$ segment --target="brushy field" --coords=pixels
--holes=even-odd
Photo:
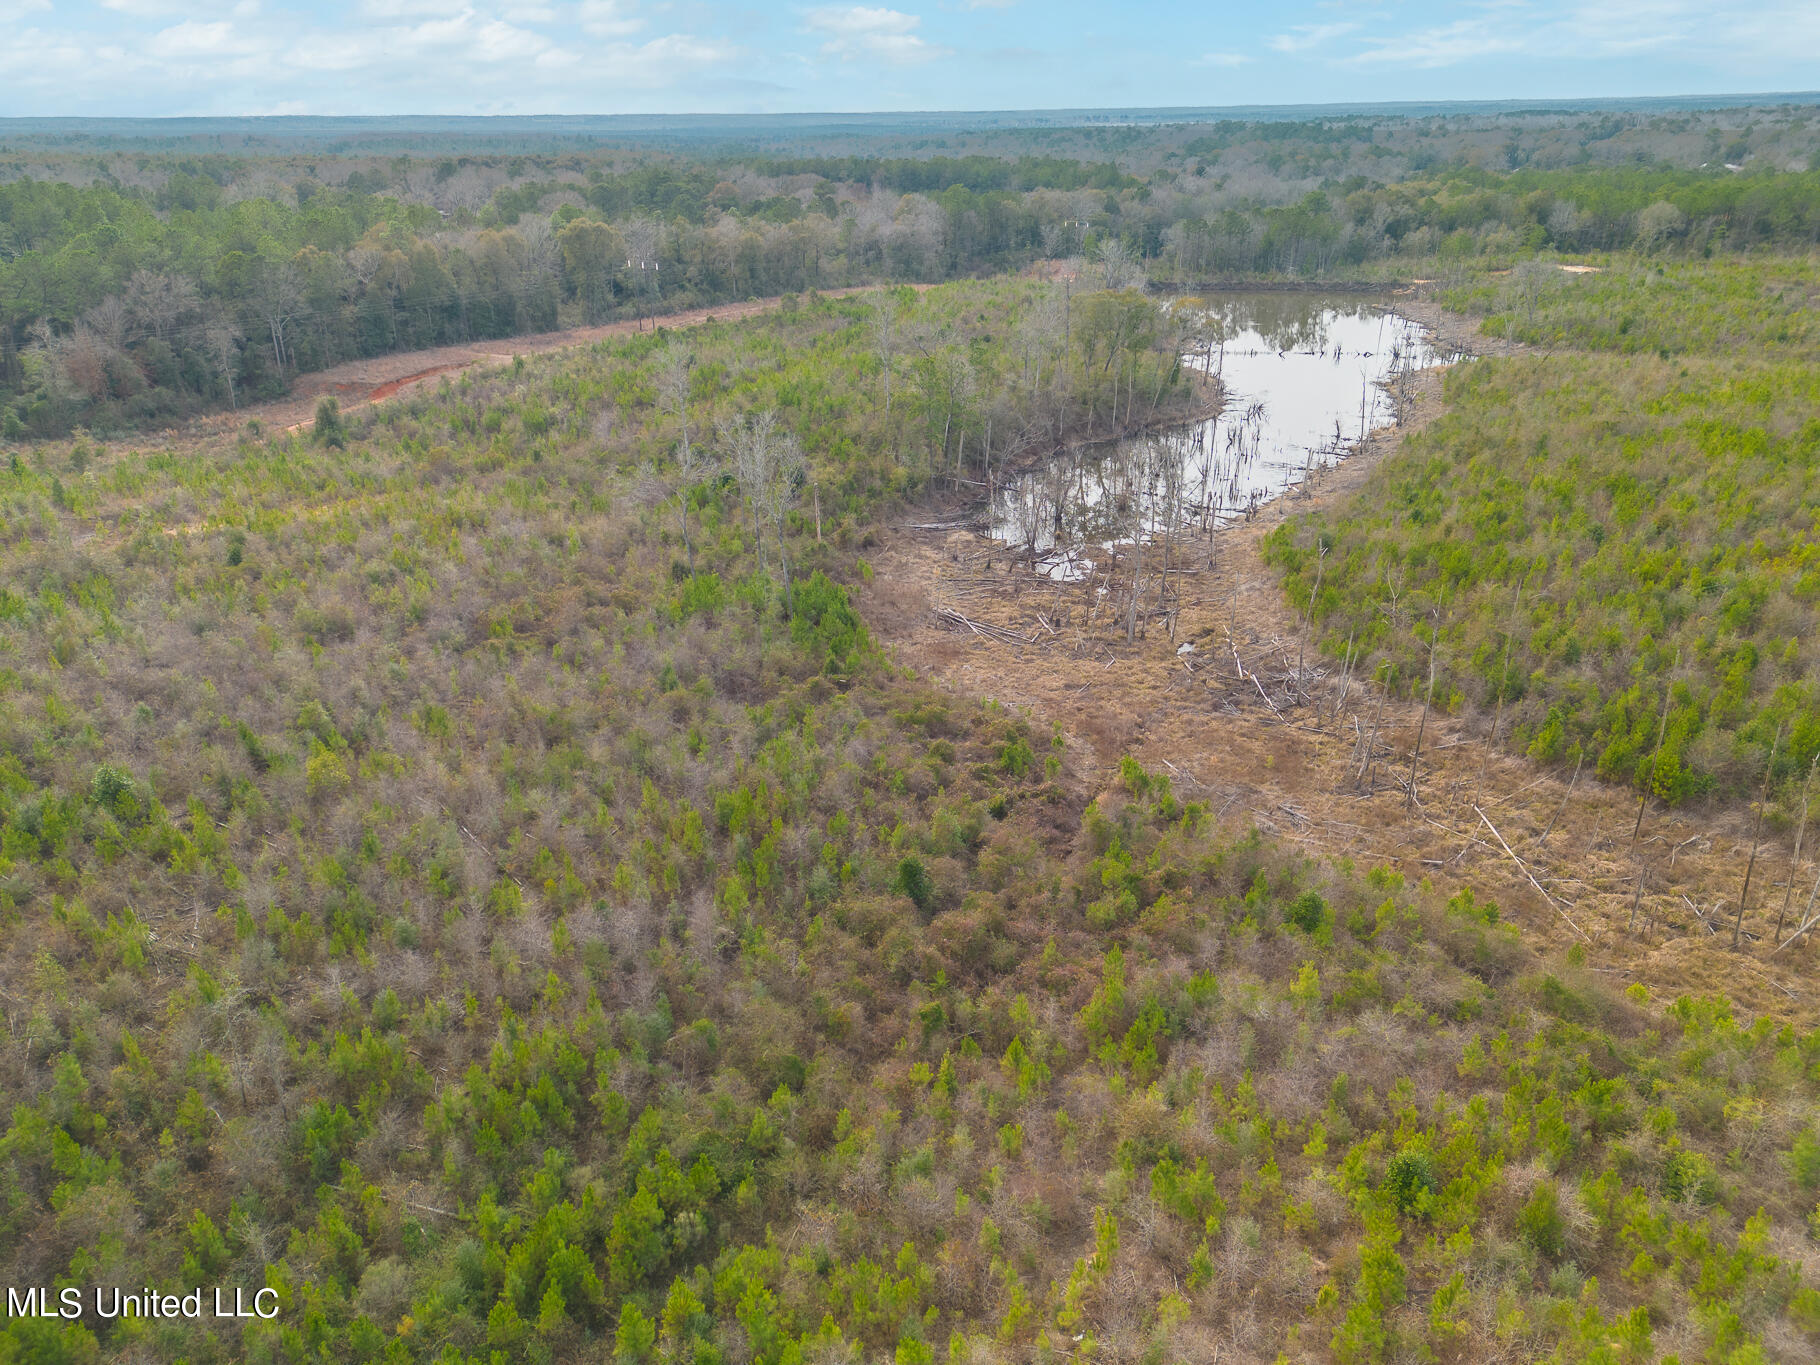
[[[1541,961],[1481,898],[1438,895],[1385,870],[1312,862],[1211,816],[1132,762],[1106,790],[1083,790],[1064,735],[1033,718],[938,691],[880,652],[849,600],[876,519],[997,432],[1071,427],[1134,393],[1170,392],[1171,359],[1081,324],[1130,316],[1115,297],[1076,317],[1077,352],[1014,322],[1043,304],[1034,284],[980,284],[902,300],[890,417],[874,303],[857,299],[525,364],[296,436],[161,452],[41,446],[0,473],[0,913],[4,913],[0,1263],[9,1284],[272,1286],[283,1309],[272,1323],[7,1322],[0,1361],[960,1361],[1797,1360],[1820,1341],[1809,1232],[1820,1185],[1819,1036],[1735,1016],[1723,999],[1615,994],[1578,958]]]
[[[1268,549],[1301,604],[1320,586],[1314,613],[1334,654],[1352,647],[1406,696],[1426,693],[1432,644],[1439,702],[1504,713],[1502,736],[1520,752],[1641,786],[1670,801],[1755,795],[1767,777],[1791,821],[1820,745],[1820,690],[1814,685],[1820,568],[1812,543],[1820,504],[1820,389],[1813,366],[1818,275],[1812,260],[1716,261],[1674,265],[1618,257],[1599,275],[1568,276],[1536,264],[1443,294],[1449,305],[1484,315],[1486,330],[1528,343],[1528,353],[1462,365],[1447,378],[1445,415],[1386,460],[1364,491],[1335,510],[1303,517],[1274,536]]]

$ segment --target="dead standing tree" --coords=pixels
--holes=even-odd
[[[775,414],[767,410],[756,415],[724,419],[717,425],[717,435],[732,464],[734,475],[746,496],[761,573],[765,566],[759,491],[764,480],[764,459],[761,448],[769,441],[775,425]]]
[[[1820,765],[1820,751],[1817,751],[1809,767],[1802,791],[1801,812],[1789,868],[1784,900],[1778,915],[1774,938],[1779,943],[1792,899],[1796,876],[1799,868],[1801,851],[1809,812],[1809,798],[1816,770]]]
[[[800,444],[793,433],[780,429],[775,412],[770,410],[724,422],[718,427],[722,443],[731,453],[736,475],[752,509],[752,525],[762,568],[765,524],[769,525],[778,550],[786,615],[793,609],[791,568],[785,532],[788,512],[798,502],[808,466]]]
[[[240,363],[239,343],[243,338],[239,328],[228,314],[222,313],[208,323],[204,334],[208,353],[229,392],[231,408],[237,408],[237,395],[235,389],[235,379]]]
[[[1633,932],[1645,882],[1645,867],[1639,854],[1641,829],[1650,796],[1654,790],[1656,774],[1666,733],[1667,720],[1673,691],[1673,676],[1679,665],[1679,651],[1677,651],[1669,676],[1665,682],[1663,700],[1657,738],[1648,769],[1646,771],[1630,848],[1631,855],[1637,862],[1637,884],[1627,924],[1627,933]]]
[[[1784,727],[1779,724],[1765,768],[1762,789],[1757,806],[1751,853],[1747,866],[1734,925],[1731,946],[1734,951],[1740,946],[1743,920],[1747,908],[1750,885],[1759,850],[1764,813],[1767,807],[1771,782]]]
[[[257,307],[269,330],[275,364],[281,374],[289,365],[292,358],[287,329],[303,302],[302,282],[295,267],[286,262],[278,264],[261,274],[256,291]]]
[[[897,323],[899,308],[897,296],[890,290],[882,290],[873,298],[869,322],[874,351],[880,363],[883,381],[884,413],[888,419],[891,409],[893,367],[898,346]]]
[[[1129,467],[1128,497],[1130,504],[1132,555],[1132,587],[1127,619],[1127,642],[1136,639],[1137,621],[1142,588],[1142,554],[1145,525],[1144,511],[1151,480],[1152,447],[1149,441],[1136,442]]]
[[[1438,644],[1441,630],[1439,608],[1431,616],[1428,656],[1428,679],[1423,709],[1412,754],[1407,800],[1407,810],[1414,811],[1417,801],[1418,764],[1436,682]]]
[[[696,573],[689,517],[689,503],[693,488],[700,480],[704,465],[691,442],[689,424],[689,394],[694,358],[686,347],[673,343],[659,354],[655,377],[660,406],[678,419],[680,434],[677,450],[676,497],[681,534],[685,545],[689,575],[692,579]]]

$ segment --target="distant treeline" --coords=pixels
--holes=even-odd
[[[960,158],[945,157],[884,159],[860,156],[833,158],[763,159],[751,163],[754,170],[769,175],[815,175],[831,181],[879,186],[903,193],[933,193],[957,187],[974,191],[1050,189],[1069,190],[1086,189],[1117,190],[1138,188],[1143,182],[1109,162],[1093,163],[1050,157],[1021,156],[1013,160],[977,155]]]
[[[1317,274],[1390,256],[1471,258],[1552,250],[1572,253],[1631,250],[1710,254],[1713,249],[1807,248],[1820,241],[1820,173],[1755,174],[1635,168],[1526,171],[1504,174],[1457,166],[1442,174],[1386,185],[1344,183],[1334,192],[1313,191],[1297,203],[1281,207],[1237,206],[1211,216],[1189,215],[1164,228],[1159,274],[1184,281],[1244,272]]]
[[[107,430],[284,392],[294,374],[384,352],[513,335],[669,308],[868,282],[931,281],[992,273],[1118,247],[1161,285],[1255,274],[1309,276],[1388,269],[1382,262],[1621,250],[1682,254],[1757,248],[1805,249],[1820,241],[1820,174],[1628,167],[1499,172],[1458,164],[1387,185],[1355,175],[1285,203],[1234,195],[1218,155],[1139,180],[1109,163],[1032,156],[889,159],[862,156],[606,166],[573,160],[493,164],[467,157],[356,168],[330,186],[297,162],[180,159],[144,183],[0,182],[0,436],[50,435],[80,424]]]

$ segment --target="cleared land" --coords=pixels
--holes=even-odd
[[[678,330],[715,322],[733,322],[770,311],[782,305],[782,295],[715,307],[698,308],[587,327],[572,328],[468,345],[435,347],[348,362],[323,371],[302,375],[287,397],[198,420],[193,426],[197,433],[226,429],[250,420],[301,430],[313,426],[315,406],[324,395],[336,397],[344,412],[397,397],[425,381],[473,367],[510,363],[514,358],[574,348],[661,329]],[[825,297],[844,297],[868,291],[865,287],[821,291]]]
[[[1401,426],[1378,431],[1342,463],[1241,525],[1184,548],[1174,635],[1159,618],[1134,645],[1104,610],[1088,625],[1097,583],[1057,584],[1034,574],[984,537],[962,545],[950,530],[896,530],[863,599],[867,614],[902,657],[957,690],[1028,709],[1037,725],[1059,722],[1073,740],[1089,789],[1113,781],[1122,755],[1175,775],[1184,793],[1317,853],[1389,863],[1450,893],[1472,885],[1520,913],[1526,935],[1563,946],[1580,941],[1597,970],[1665,992],[1723,991],[1754,1010],[1812,1025],[1820,1013],[1809,979],[1812,938],[1775,954],[1772,930],[1794,877],[1792,916],[1805,906],[1814,865],[1791,866],[1792,829],[1760,849],[1739,953],[1730,948],[1738,895],[1751,855],[1753,824],[1745,811],[1666,811],[1652,799],[1633,853],[1638,795],[1568,766],[1543,766],[1488,748],[1487,724],[1429,712],[1411,806],[1407,784],[1423,708],[1353,679],[1342,705],[1339,665],[1319,656],[1314,638],[1258,552],[1264,536],[1289,516],[1337,501],[1365,485],[1380,460],[1441,412],[1440,373],[1429,370],[1414,387]],[[1524,349],[1421,297],[1406,308],[1446,339],[1483,354],[1515,354]],[[1379,739],[1370,781],[1360,781],[1361,735]],[[981,634],[936,613],[956,613],[988,628]],[[1298,658],[1308,676],[1295,685]]]

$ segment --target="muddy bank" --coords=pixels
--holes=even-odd
[[[1438,287],[1428,284],[1416,284],[1392,295],[1394,309],[1429,329],[1441,344],[1476,356],[1495,357],[1522,354],[1531,349],[1522,343],[1486,334],[1479,319],[1451,312],[1443,308],[1437,300]]]
[[[1176,560],[1169,619],[1144,613],[1136,640],[1126,639],[1126,615],[1108,610],[1105,580],[1058,581],[1038,575],[995,543],[951,530],[889,533],[859,600],[872,629],[902,660],[958,692],[1024,711],[1041,733],[1058,724],[1065,738],[1063,779],[1085,799],[1115,781],[1119,759],[1129,753],[1224,820],[1277,835],[1316,854],[1382,863],[1447,895],[1465,887],[1499,903],[1532,942],[1586,951],[1586,969],[1670,995],[1722,987],[1744,1008],[1811,1026],[1820,1016],[1808,951],[1731,953],[1714,923],[1749,851],[1751,830],[1734,817],[1655,811],[1648,818],[1653,865],[1640,899],[1630,841],[1636,794],[1490,747],[1486,723],[1433,710],[1418,760],[1413,752],[1423,707],[1382,693],[1320,652],[1258,552],[1262,536],[1292,513],[1339,500],[1365,486],[1378,462],[1443,410],[1440,372],[1414,375],[1395,425],[1379,429],[1342,461],[1218,536],[1210,549]],[[1396,300],[1447,340],[1483,355],[1521,351],[1481,337],[1475,320],[1446,315],[1428,298]],[[1782,895],[1779,866],[1765,902]]]

